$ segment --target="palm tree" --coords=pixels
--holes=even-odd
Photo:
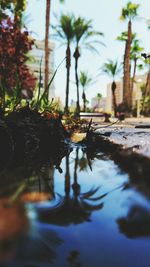
[[[138,66],[137,62],[138,64],[138,61],[141,57],[141,52],[143,51],[143,47],[140,46],[140,41],[138,39],[134,39],[131,46],[130,58],[133,62],[134,66],[133,67],[133,74],[131,80],[131,95],[133,92],[133,88],[135,80],[136,72]],[[140,68],[140,65],[139,66]]]
[[[75,45],[76,45],[74,54],[73,55],[75,59],[75,74],[77,93],[77,113],[81,112],[80,111],[79,94],[79,87],[78,68],[78,61],[80,56],[80,49],[79,45],[82,43],[88,49],[95,51],[97,51],[92,45],[92,43],[101,43],[102,45],[102,42],[97,41],[99,40],[94,40],[93,37],[102,36],[103,36],[103,33],[95,31],[94,30],[92,24],[92,20],[85,20],[85,19],[81,17],[77,17],[79,18],[74,19],[74,29]],[[89,41],[91,42],[86,42]]]
[[[102,70],[105,73],[111,77],[113,81],[112,80],[111,91],[112,89],[113,103],[114,114],[116,117],[116,110],[117,106],[116,101],[116,97],[115,93],[116,87],[115,77],[117,76],[120,71],[120,66],[119,66],[117,61],[113,62],[112,60],[108,60],[108,62],[103,65]]]
[[[69,155],[66,155],[66,166],[65,181],[65,190],[66,198],[68,198],[70,194],[70,177],[71,179],[70,174],[70,170],[69,159]]]
[[[66,85],[66,93],[65,108],[65,112],[68,113],[69,111],[68,103],[69,99],[69,84],[70,76],[71,58],[71,51],[70,46],[72,39],[73,41],[74,34],[73,25],[73,21],[74,17],[71,15],[61,15],[60,19],[59,20],[59,24],[56,26],[52,26],[52,27],[54,30],[55,31],[54,38],[64,43],[64,40],[67,47],[66,48],[66,66],[67,70]]]
[[[82,91],[83,106],[83,110],[85,113],[86,109],[86,103],[87,99],[86,98],[85,89],[91,84],[92,80],[92,78],[88,76],[88,73],[86,72],[81,71],[80,73],[79,80],[79,81],[82,87],[83,93]]]
[[[96,98],[98,102],[98,108],[100,106],[100,102],[102,98],[102,94],[101,93],[97,93]]]
[[[138,14],[137,13],[139,6],[139,4],[135,4],[131,2],[128,2],[126,6],[127,7],[122,8],[122,11],[120,19],[124,21],[124,20],[128,20],[128,27],[126,44],[125,48],[124,59],[124,66],[123,85],[123,100],[128,110],[131,108],[132,97],[131,96],[130,77],[130,54],[132,38],[132,20],[137,17]]]
[[[48,99],[48,86],[49,70],[49,51],[50,53],[49,48],[49,34],[50,18],[51,2],[51,0],[46,0],[46,14],[45,35],[45,81],[44,81],[47,99]],[[60,0],[60,2],[64,2],[64,0]]]
[[[148,99],[149,101],[150,97],[150,56],[145,53],[140,54],[143,56],[145,60],[144,61],[145,65],[147,68],[148,69],[146,81],[145,85],[143,87],[143,97],[141,110],[141,114],[143,114],[145,106],[146,99]]]
[[[132,62],[133,60],[133,74],[131,78],[130,88],[131,92],[131,96],[132,96],[134,83],[136,72],[137,67],[139,67],[139,69],[141,65],[138,66],[137,63],[140,58],[140,55],[143,50],[143,48],[139,46],[139,41],[140,40],[136,39],[136,33],[132,33],[131,42],[130,59]],[[126,42],[128,37],[128,33],[126,32],[122,32],[120,36],[117,37],[117,40],[121,41]],[[130,63],[130,67],[131,69],[131,65]]]
[[[126,43],[128,36],[128,32],[126,31],[122,32],[121,33],[117,38],[118,41],[124,41]],[[136,33],[133,33],[132,31],[131,40],[131,44],[136,37]]]

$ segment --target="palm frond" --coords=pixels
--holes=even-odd
[[[104,204],[102,203],[95,205],[90,204],[83,200],[82,199],[82,204],[84,208],[84,210],[88,211],[92,211],[99,210],[103,208]]]
[[[94,188],[90,188],[92,189],[87,192],[85,193],[82,193],[81,198],[88,198],[95,194],[99,189],[101,187],[98,187]]]
[[[92,44],[88,43],[84,43],[84,48],[88,50],[97,54],[99,54],[99,50],[98,52],[97,48],[95,48]]]
[[[118,75],[120,73],[121,69],[121,65],[119,65],[117,60],[115,61],[109,59],[106,63],[104,63],[101,69],[103,73],[105,73],[114,79],[114,77]]]
[[[130,20],[135,18],[138,14],[138,10],[140,5],[139,4],[135,4],[129,1],[126,6],[122,8],[122,10],[120,18],[122,20],[130,19]]]

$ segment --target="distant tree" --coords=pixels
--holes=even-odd
[[[130,54],[132,38],[132,20],[136,18],[138,15],[139,4],[135,4],[131,2],[128,2],[126,6],[122,8],[121,16],[120,19],[124,21],[125,20],[129,21],[128,22],[128,29],[127,34],[128,32],[126,43],[124,57],[124,67],[123,84],[123,101],[129,111],[131,109],[132,101],[131,93],[130,80]]]
[[[101,93],[97,93],[96,98],[98,102],[98,108],[100,106],[100,102],[102,98],[102,94]]]
[[[133,88],[135,80],[136,72],[138,66],[140,68],[141,66],[141,64],[138,65],[138,62],[141,58],[141,52],[143,51],[143,47],[140,46],[140,41],[138,39],[134,39],[132,42],[131,46],[130,57],[131,61],[133,61],[133,74],[131,78],[131,95],[133,92]]]
[[[69,100],[69,88],[70,76],[71,58],[71,52],[70,45],[73,39],[74,35],[73,25],[73,21],[74,17],[71,15],[66,15],[62,14],[60,18],[59,17],[58,25],[52,27],[55,33],[54,32],[53,37],[57,40],[61,42],[61,44],[65,44],[66,46],[66,67],[67,71],[66,80],[66,91],[65,108],[65,112],[67,113],[69,112],[69,108],[68,104]]]
[[[85,91],[91,83],[92,82],[92,78],[90,77],[89,76],[87,72],[85,72],[81,71],[79,77],[79,82],[82,87],[83,92],[82,90],[83,107],[83,110],[85,113],[86,109],[86,105],[87,101]]]
[[[75,47],[75,51],[73,55],[75,59],[75,74],[77,93],[77,112],[81,111],[80,110],[79,95],[79,87],[78,68],[78,61],[80,57],[81,56],[80,51],[81,46],[84,46],[86,48],[91,50],[92,51],[97,51],[95,47],[93,45],[97,43],[102,44],[103,44],[102,42],[98,40],[99,35],[100,36],[103,36],[103,33],[96,31],[93,29],[92,20],[86,20],[86,19],[79,16],[79,17],[76,18],[75,17],[73,26],[74,30]]]
[[[117,61],[113,62],[112,60],[107,60],[109,61],[105,63],[102,67],[102,71],[111,77],[113,81],[112,82],[111,88],[112,92],[113,102],[113,106],[115,117],[116,115],[116,110],[117,106],[116,101],[116,97],[115,93],[116,87],[115,77],[117,76],[120,71],[120,66],[119,66]]]

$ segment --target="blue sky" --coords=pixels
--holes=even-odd
[[[94,53],[94,54],[86,50],[81,50],[80,66],[80,70],[84,71],[88,71],[89,75],[96,76],[100,71],[101,66],[107,61],[107,59],[117,60],[121,62],[124,50],[124,44],[116,40],[116,37],[123,31],[127,31],[127,23],[119,21],[119,15],[120,17],[122,7],[129,1],[125,0],[65,0],[65,4],[60,4],[58,0],[51,0],[51,23],[55,25],[55,18],[54,14],[60,15],[61,13],[68,14],[73,13],[77,16],[79,15],[93,20],[93,25],[95,30],[103,32],[105,37],[101,39],[107,47],[97,46],[99,54]],[[40,40],[44,39],[45,25],[45,6],[46,0],[30,0],[28,3],[27,13],[30,14],[30,22],[28,25],[28,29],[35,33],[34,37]],[[133,31],[137,33],[138,38],[141,40],[141,44],[145,49],[146,53],[150,51],[150,31],[147,30],[145,19],[150,19],[149,9],[150,11],[150,0],[140,0],[132,2],[140,4],[139,12],[141,19],[133,22]],[[87,89],[87,95],[88,101],[99,92],[106,96],[106,84],[112,81],[104,75],[100,75],[96,83]],[[66,74],[65,63],[59,70],[55,78],[56,95],[61,97],[61,99],[65,99]],[[59,43],[56,43],[55,56],[55,65],[56,67],[65,56],[65,47],[59,47]],[[76,89],[74,83],[74,60],[72,59],[71,81],[70,88],[70,94],[69,98],[76,100]],[[72,53],[74,49],[72,46]]]

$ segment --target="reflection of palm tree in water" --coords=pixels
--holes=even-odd
[[[80,186],[77,181],[77,171],[79,158],[78,153],[79,155],[79,148],[77,148],[76,151],[76,155],[74,169],[74,181],[72,187],[74,195],[74,200],[77,205],[78,202],[78,197],[80,194]]]
[[[40,173],[38,177],[39,179],[39,192],[49,192],[54,198],[54,165],[52,164],[44,166],[43,167],[40,171]]]
[[[85,173],[88,169],[89,166],[91,170],[91,163],[90,165],[91,161],[89,164],[89,160],[87,156],[87,155],[83,149],[82,153],[82,157],[81,158],[80,157],[78,161],[79,171],[84,171]]]
[[[90,221],[90,216],[92,212],[96,210],[100,210],[103,206],[103,205],[102,201],[101,203],[97,202],[102,198],[102,196],[96,197],[94,199],[93,195],[98,191],[99,187],[95,188],[93,188],[87,192],[85,193],[81,193],[80,186],[78,183],[77,178],[77,173],[79,161],[79,148],[77,148],[76,151],[76,155],[74,167],[74,181],[72,185],[73,195],[72,197],[70,194],[70,179],[69,160],[69,156],[66,156],[66,163],[65,184],[65,195],[64,197],[60,196],[61,199],[60,204],[54,207],[47,209],[40,210],[40,212],[39,216],[41,220],[60,225],[68,225],[72,223],[77,224],[81,223],[85,221]],[[95,202],[94,204],[91,202]]]
[[[67,155],[66,158],[66,166],[65,181],[65,193],[66,199],[69,198],[70,192],[70,176],[69,161],[69,155]]]

